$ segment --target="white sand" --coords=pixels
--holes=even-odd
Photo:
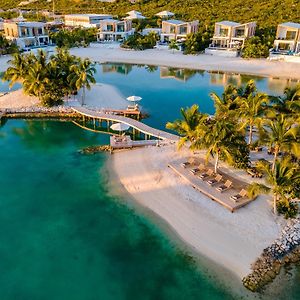
[[[117,45],[113,44],[93,44],[87,48],[74,48],[70,50],[72,54],[83,57],[87,57],[95,61],[103,63],[106,62],[119,62],[137,64],[146,64],[164,66],[205,70],[223,71],[248,74],[285,78],[295,78],[300,79],[300,64],[280,61],[270,61],[266,59],[252,59],[248,60],[240,58],[228,58],[212,56],[203,54],[201,55],[184,55],[180,52],[173,52],[169,50],[163,50],[151,49],[143,51],[121,50]]]
[[[261,253],[263,249],[271,243],[279,234],[279,225],[275,222],[270,203],[262,196],[252,203],[232,214],[223,207],[192,188],[182,179],[173,173],[171,169],[167,168],[168,163],[176,158],[189,153],[175,151],[175,146],[165,146],[160,148],[154,147],[114,153],[112,157],[114,170],[118,179],[139,204],[148,208],[168,223],[172,229],[176,231],[180,238],[195,250],[228,269],[241,278],[250,272],[250,266]]]
[[[87,107],[94,108],[100,108],[125,109],[128,104],[128,102],[115,87],[107,84],[97,84],[92,86],[91,90],[86,90],[86,95],[84,103]],[[4,109],[7,108],[24,108],[39,104],[39,100],[35,97],[28,96],[23,93],[22,89],[15,91],[13,91],[5,95],[0,97],[0,108]],[[79,94],[74,97],[73,96],[65,100],[65,105],[70,106],[77,106],[81,105],[82,99],[81,95],[82,91],[80,91]]]
[[[10,108],[22,108],[29,107],[34,105],[38,105],[39,101],[36,97],[32,97],[24,94],[22,89],[15,91],[13,91],[5,95],[0,97],[0,107],[1,109]]]

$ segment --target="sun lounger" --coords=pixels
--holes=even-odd
[[[217,191],[223,192],[231,188],[232,186],[232,182],[229,180],[228,179],[225,183],[215,189],[219,190]]]
[[[236,202],[237,202],[243,198],[247,196],[247,191],[244,189],[242,189],[239,193],[230,197],[230,198]]]
[[[212,176],[214,173],[215,172],[211,169],[207,170],[209,171],[200,174],[199,177],[200,178],[203,180],[207,178]]]
[[[204,170],[205,168],[206,167],[202,164],[199,165],[199,166],[190,170],[190,172],[194,175],[195,175],[199,172]]]
[[[194,158],[190,158],[189,160],[180,164],[183,168],[186,168],[194,163]]]
[[[208,180],[207,183],[212,186],[222,181],[223,177],[221,176],[223,175],[217,174],[215,178]]]

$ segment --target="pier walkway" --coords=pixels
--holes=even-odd
[[[125,124],[145,134],[146,135],[154,137],[163,140],[167,140],[176,142],[179,138],[179,136],[160,130],[156,129],[145,124],[134,119],[119,115],[91,110],[84,107],[72,107],[73,111],[83,116],[88,117],[93,119],[104,120],[110,122],[116,122]]]

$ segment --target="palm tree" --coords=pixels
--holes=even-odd
[[[236,158],[246,154],[241,151],[246,147],[242,147],[245,143],[244,137],[238,132],[236,127],[234,124],[223,118],[218,119],[216,118],[204,123],[200,124],[197,129],[197,138],[192,142],[191,149],[207,149],[206,159],[208,160],[211,155],[215,160],[214,169],[216,174],[218,167],[219,161],[221,157],[226,161],[231,164],[235,161]]]
[[[276,162],[278,155],[280,151],[285,151],[293,153],[295,156],[299,157],[300,155],[299,127],[299,125],[295,125],[292,118],[288,117],[283,114],[279,114],[281,115],[277,115],[275,119],[268,119],[264,120],[264,128],[260,132],[260,141],[263,143],[268,144],[270,148],[274,147],[274,157],[272,167],[272,171],[274,171],[276,166]]]
[[[13,59],[8,62],[12,65],[5,71],[4,75],[3,80],[10,81],[9,87],[10,86],[11,87],[17,82],[22,82],[24,77],[27,72],[29,65],[27,59],[27,57],[18,53],[13,55]]]
[[[300,177],[300,172],[299,167],[295,164],[291,163],[290,159],[291,158],[287,157],[283,159],[275,162],[275,173],[268,162],[261,161],[257,163],[257,168],[261,171],[266,175],[266,181],[267,185],[255,183],[251,184],[248,189],[249,197],[253,197],[260,193],[273,194],[273,206],[274,214],[277,214],[277,204],[280,198],[289,200],[290,196],[293,192],[291,189],[293,181],[299,181]]]
[[[199,107],[198,105],[194,105],[189,108],[183,109],[182,107],[180,111],[183,119],[181,120],[175,120],[173,123],[169,122],[166,124],[166,128],[173,130],[179,133],[181,137],[178,146],[179,150],[185,143],[189,142],[193,143],[195,140],[197,136],[197,128],[203,121],[207,119],[208,116],[199,112]]]
[[[220,97],[215,93],[211,93],[210,95],[214,102],[214,104],[216,112],[216,116],[220,117],[221,118],[227,118],[232,119],[237,117],[237,115],[234,111],[238,108],[238,104],[236,100],[238,95],[238,91],[236,87],[232,85],[228,85],[225,89],[222,95],[222,97]]]
[[[94,77],[94,73],[96,72],[94,65],[89,59],[85,59],[83,60],[79,59],[77,64],[72,65],[70,69],[72,73],[70,74],[68,80],[69,78],[70,83],[78,89],[76,90],[83,89],[82,98],[82,105],[84,104],[85,96],[85,91],[86,87],[89,91],[91,87],[91,83],[96,83],[96,81]]]
[[[251,145],[253,137],[253,128],[256,124],[258,126],[260,125],[267,107],[269,100],[267,95],[263,93],[256,93],[248,92],[238,99],[240,105],[239,110],[239,115],[241,118],[242,129],[249,125],[249,135],[248,144]]]
[[[42,99],[42,95],[45,90],[45,85],[49,82],[49,78],[46,77],[47,72],[45,67],[38,63],[34,63],[31,67],[30,66],[25,77],[23,81],[23,88],[25,93],[29,95],[37,96],[41,101]]]

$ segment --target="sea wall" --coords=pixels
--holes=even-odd
[[[259,290],[266,285],[272,281],[279,273],[282,267],[288,264],[293,263],[300,261],[300,219],[292,219],[294,220],[289,220],[287,225],[283,229],[279,238],[274,241],[272,245],[264,249],[264,250],[260,257],[255,261],[251,267],[252,271],[250,274],[243,278],[243,283],[245,287],[254,292]]]
[[[74,111],[69,107],[63,106],[47,107],[37,106],[34,106],[30,107],[21,108],[7,109],[0,109],[0,116],[4,117],[5,118],[28,118],[26,119],[35,118],[64,118],[71,119],[78,117],[78,114],[74,113]]]

